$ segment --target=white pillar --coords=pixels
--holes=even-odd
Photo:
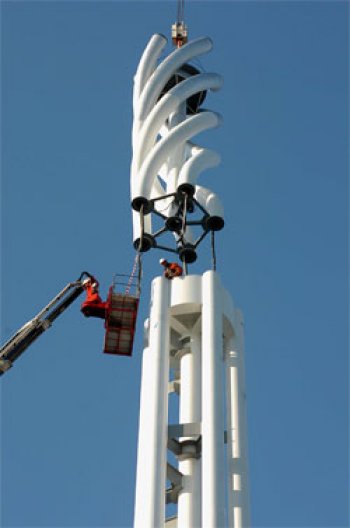
[[[138,450],[134,523],[134,528],[163,528],[165,520],[166,455],[167,451],[168,386],[169,372],[169,281],[162,277],[157,277],[153,282],[150,321],[149,346],[144,349],[143,357],[142,372]]]
[[[244,323],[242,314],[240,310],[236,310],[236,315],[238,323],[237,330],[237,338],[239,366],[238,375],[240,406],[241,448],[241,454],[243,463],[242,472],[243,504],[244,527],[249,528],[251,525],[250,510],[249,475],[248,452],[247,421],[247,410],[245,376],[245,364],[244,341]]]
[[[241,471],[242,467],[241,452],[241,441],[239,399],[238,370],[238,352],[236,346],[237,340],[233,338],[228,340],[225,352],[226,354],[226,373],[227,415],[227,451],[229,480],[228,485],[229,528],[243,528],[242,509],[242,492]]]
[[[203,274],[202,285],[202,296],[203,300],[202,311],[202,469],[202,521],[204,528],[222,528],[225,524],[225,515],[224,508],[225,500],[224,457],[224,430],[223,407],[223,381],[222,377],[223,363],[223,333],[222,294],[220,282],[216,272],[209,271]]]
[[[181,389],[180,390],[180,423],[201,423],[201,363],[200,336],[196,334],[191,336],[189,347],[185,349],[180,360]],[[185,528],[199,528],[202,526],[201,519],[201,459],[190,458],[179,462],[179,470],[183,475],[183,488],[180,493],[178,499],[178,527]]]
[[[236,331],[236,335],[228,340],[225,348],[226,364],[226,388],[227,420],[227,451],[229,468],[228,485],[229,526],[236,528],[248,528],[250,524],[248,478],[246,435],[246,420],[245,397],[244,370],[243,343],[243,331],[241,318],[237,318]]]

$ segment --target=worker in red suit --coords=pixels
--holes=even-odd
[[[87,317],[96,317],[104,319],[105,318],[106,304],[107,303],[103,302],[98,292],[99,283],[95,278],[91,276],[88,280],[85,281],[83,285],[87,295],[85,300],[81,307],[82,313]]]
[[[98,282],[94,277],[92,277],[88,279],[84,285],[87,295],[86,301],[87,301],[92,304],[97,303],[101,303],[103,302],[98,292],[99,283]]]
[[[165,268],[164,272],[164,276],[168,279],[170,280],[183,274],[183,270],[181,266],[175,262],[173,262],[169,263],[166,259],[160,259],[160,264]]]

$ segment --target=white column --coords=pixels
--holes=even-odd
[[[241,441],[239,399],[238,368],[238,354],[236,346],[237,340],[232,338],[228,340],[225,351],[226,359],[226,392],[227,398],[226,402],[227,406],[227,447],[228,469],[228,491],[229,525],[230,528],[243,528],[242,509],[242,492],[241,471],[242,467],[241,452]]]
[[[222,528],[225,524],[224,505],[225,501],[224,442],[223,393],[223,381],[222,377],[223,365],[223,334],[221,286],[216,272],[210,271],[203,274],[202,283],[202,296],[203,300],[202,311],[202,469],[202,521],[204,528]]]
[[[237,334],[228,340],[225,348],[226,364],[227,440],[227,449],[229,468],[228,498],[229,512],[229,526],[236,528],[248,528],[250,524],[248,477],[246,438],[245,394],[244,375],[243,340],[243,331],[241,319],[238,319],[235,329]]]
[[[150,329],[149,346],[144,349],[142,371],[139,432],[134,523],[134,528],[163,528],[165,520],[166,455],[167,451],[168,384],[169,374],[169,281],[161,276],[153,280],[150,320]]]
[[[247,419],[246,404],[245,366],[244,341],[244,323],[242,313],[238,310],[236,310],[236,314],[238,323],[237,332],[237,342],[239,366],[238,375],[238,379],[240,404],[240,416],[241,438],[241,455],[243,463],[242,471],[243,505],[243,512],[244,527],[248,528],[251,526],[250,511],[250,499],[248,453]]]
[[[190,345],[184,352],[180,362],[181,387],[180,392],[180,423],[200,423],[201,419],[201,378],[200,335],[191,335]],[[202,526],[201,519],[201,459],[191,458],[179,462],[179,471],[184,475],[183,480],[183,488],[179,495],[178,502],[178,528],[199,528]]]

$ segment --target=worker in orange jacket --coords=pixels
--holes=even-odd
[[[104,319],[106,311],[106,302],[103,302],[98,292],[99,284],[95,278],[91,276],[83,285],[87,295],[85,300],[82,305],[81,308],[82,313],[87,317],[96,317]]]
[[[98,281],[93,277],[91,277],[84,285],[87,295],[86,301],[87,301],[92,304],[97,303],[101,303],[103,302],[100,296],[98,291],[99,285]]]
[[[169,263],[166,259],[160,259],[160,264],[165,268],[164,272],[164,276],[168,279],[170,280],[183,274],[183,270],[181,266],[175,262],[173,262]]]

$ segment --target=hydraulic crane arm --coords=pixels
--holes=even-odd
[[[77,281],[67,284],[63,290],[56,295],[34,318],[22,326],[0,349],[0,376],[10,368],[15,360],[44,332],[49,328],[55,319],[69,307],[84,290],[86,283],[94,279],[89,273],[83,272]]]

